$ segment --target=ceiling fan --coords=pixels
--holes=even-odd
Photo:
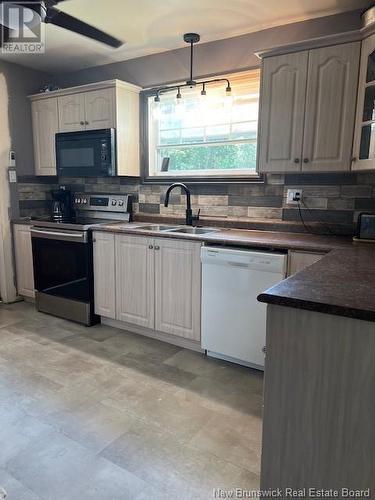
[[[59,10],[54,6],[66,0],[29,0],[26,2],[21,2],[6,0],[0,0],[0,5],[3,3],[11,3],[18,7],[31,10],[37,13],[37,21],[55,25],[105,44],[111,47],[116,48],[122,46],[124,42],[64,12]],[[4,20],[0,20],[0,28],[3,32],[3,40],[6,42],[9,36],[9,31],[13,27],[9,25],[5,25]]]

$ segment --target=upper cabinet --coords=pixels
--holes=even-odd
[[[56,175],[55,135],[59,130],[58,104],[56,96],[48,99],[32,101],[32,118],[33,136],[34,150],[35,174],[39,176],[48,175]]]
[[[78,93],[76,94],[66,95],[56,98],[58,99],[59,121],[59,132],[70,132],[84,130],[85,128],[85,93]]]
[[[84,130],[90,130],[112,128],[116,128],[116,93],[115,88],[104,89],[74,94],[58,97],[59,117],[59,128],[60,132],[70,132]]]
[[[56,175],[55,134],[59,132],[70,132],[112,128],[116,129],[117,139],[116,143],[117,171],[118,175],[135,176],[140,176],[139,143],[139,96],[140,88],[118,80],[111,81],[60,90],[48,93],[31,96],[33,121],[35,175]]]
[[[353,149],[353,155],[352,170],[360,170],[375,169],[375,35],[371,35],[362,42],[361,60],[357,103],[356,126],[355,131]]]
[[[285,172],[300,171],[301,154],[303,135],[304,114],[308,59],[308,51],[289,54],[267,58],[263,62],[262,75],[262,88],[260,114],[259,159],[259,171],[264,172],[280,171]]]
[[[266,57],[263,62],[260,115],[258,168],[260,172],[309,172],[346,171],[350,170],[352,153],[352,144],[360,51],[360,42],[354,42],[339,45],[281,55]]]

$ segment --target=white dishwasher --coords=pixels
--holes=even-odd
[[[202,267],[202,347],[207,350],[208,355],[224,359],[260,369],[264,369],[264,351],[266,331],[266,305],[257,301],[257,296],[262,292],[285,278],[287,256],[281,253],[227,248],[209,247],[202,247],[201,253]]]

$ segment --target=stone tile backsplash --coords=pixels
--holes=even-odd
[[[265,182],[242,184],[213,184],[191,185],[193,211],[201,210],[201,216],[214,219],[249,220],[289,221],[296,224],[301,222],[301,214],[306,223],[319,223],[340,226],[340,232],[351,233],[359,211],[375,210],[375,173],[334,173],[330,174],[287,174],[283,175],[273,174],[267,175]],[[110,178],[61,178],[58,182],[56,177],[43,178],[34,176],[26,177],[20,176],[18,184],[20,216],[38,215],[48,213],[50,206],[50,190],[64,184],[73,191],[124,193],[132,195],[134,212],[138,213],[167,215],[183,217],[185,212],[185,195],[176,192],[171,196],[169,208],[164,207],[164,198],[167,185],[141,184],[139,180],[124,177]],[[303,204],[300,212],[297,208],[286,204],[286,193],[288,188],[299,188],[303,190]]]

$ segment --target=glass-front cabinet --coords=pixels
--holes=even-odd
[[[362,44],[361,61],[358,91],[357,106],[356,125],[353,148],[352,170],[358,170],[375,169],[375,34],[365,39]]]

